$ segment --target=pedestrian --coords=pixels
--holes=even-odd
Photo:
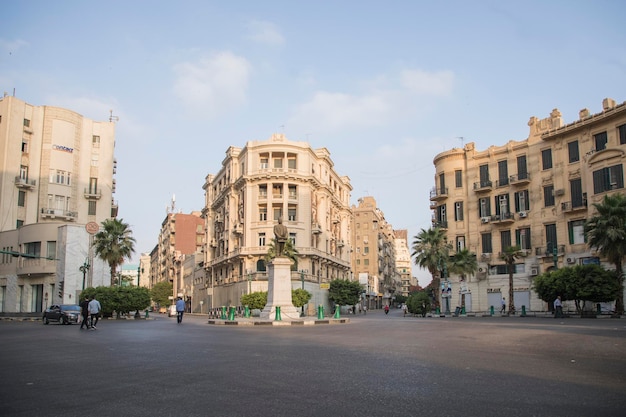
[[[185,303],[182,298],[183,297],[178,297],[178,299],[176,302],[177,324],[182,322],[183,316],[185,309]]]
[[[89,302],[89,298],[85,297],[83,301],[80,304],[81,310],[82,320],[80,328],[82,330],[84,325],[88,330],[90,328],[89,319],[89,307],[88,309]]]
[[[502,298],[501,305],[501,314],[504,314],[506,310],[506,305],[505,298]]]
[[[90,330],[96,330],[97,328],[96,326],[98,322],[99,316],[101,309],[101,305],[99,301],[93,295],[88,303],[88,307],[90,318]]]
[[[406,316],[407,312],[407,306],[406,304],[402,304],[403,315]]]
[[[554,318],[561,318],[563,317],[562,306],[561,298],[560,296],[556,296],[558,297],[554,300],[553,307],[554,305],[555,314]]]
[[[364,315],[368,314],[367,313],[367,305],[364,305],[363,307]]]
[[[389,313],[389,305],[385,305],[384,310],[386,315],[387,314]]]

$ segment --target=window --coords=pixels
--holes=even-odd
[[[594,194],[596,194],[611,190],[624,188],[623,166],[620,164],[601,169],[593,172]]]
[[[274,221],[278,221],[279,218],[282,217],[282,208],[278,207],[274,207],[273,210],[273,217]]]
[[[525,250],[531,249],[531,240],[530,229],[529,227],[527,228],[516,229],[516,245]]]
[[[28,119],[24,119],[23,123],[24,127],[30,127],[30,120]]]
[[[460,202],[455,202],[455,221],[462,221],[463,219],[463,201],[458,201]]]
[[[259,209],[259,220],[262,221],[267,221],[267,207],[265,206],[260,206]]]
[[[607,136],[607,132],[606,131],[594,135],[595,151],[600,151],[606,149],[606,147],[608,140]]]
[[[89,179],[89,194],[97,194],[97,190],[98,188],[97,184],[98,182],[98,178],[93,178],[93,177]]]
[[[528,179],[527,164],[527,160],[526,155],[522,155],[517,157],[517,164],[518,180]]]
[[[288,210],[288,221],[295,222],[296,220],[296,208],[289,207]]]
[[[447,192],[445,184],[445,175],[446,174],[443,173],[439,174],[439,181],[440,193],[442,194],[446,194]]]
[[[282,198],[283,196],[283,185],[281,184],[274,184],[272,188],[273,196],[273,198]]]
[[[465,237],[463,236],[457,236],[456,239],[456,248],[457,252],[459,252],[465,249]]]
[[[572,163],[577,162],[580,160],[579,151],[578,141],[576,139],[575,141],[569,142],[568,145],[569,163]]]
[[[364,246],[364,248],[363,253],[365,254],[369,254],[369,246]]]
[[[521,190],[523,191],[516,192],[515,195],[515,210],[516,212],[527,211],[530,209],[529,206],[529,194],[528,190]]]
[[[22,143],[22,150],[21,148],[22,153],[28,153],[28,142],[25,140],[23,140]]]
[[[50,182],[52,183],[64,185],[71,185],[71,173],[61,170],[51,170],[50,173]]]
[[[552,167],[552,156],[551,149],[545,149],[541,151],[542,159],[542,169],[544,170],[551,169]]]
[[[584,228],[585,220],[576,220],[568,222],[568,226],[569,244],[581,244],[586,243]]]
[[[572,208],[583,207],[586,203],[586,199],[583,193],[582,188],[582,183],[580,178],[570,180],[571,205]]]
[[[267,169],[269,166],[269,162],[268,164],[269,159],[266,157],[261,157],[260,160],[260,168],[263,169]]]
[[[56,241],[47,241],[46,250],[46,256],[49,258],[56,258]]]
[[[22,220],[17,220],[16,223],[16,228],[19,228],[23,226],[24,225],[24,221]]]
[[[544,196],[544,207],[548,207],[556,205],[555,204],[554,191],[554,187],[553,185],[543,186]]]
[[[93,135],[92,138],[92,146],[95,148],[99,148],[100,146],[100,136],[96,135]]]
[[[288,159],[288,169],[293,170],[297,169],[297,161],[295,156],[289,156]]]
[[[503,195],[499,195],[495,196],[495,202],[496,214],[499,215],[508,215],[510,212],[508,194],[501,194]]]
[[[491,183],[489,177],[489,168],[487,164],[479,166],[480,186],[482,187],[491,186]]]
[[[455,173],[455,184],[456,188],[460,188],[463,186],[462,183],[462,171],[460,170],[456,170]]]
[[[439,226],[447,227],[446,221],[447,223],[446,205],[444,204],[437,207],[437,221],[440,223]]]
[[[290,231],[289,236],[289,240],[294,247],[296,246],[296,233],[291,233]]]
[[[369,259],[364,259],[364,266],[369,266]]]
[[[504,230],[500,232],[501,244],[501,252],[505,252],[506,249],[512,246],[511,243],[511,234],[510,230]]]
[[[545,227],[547,250],[550,253],[552,253],[554,248],[557,247],[558,244],[556,228],[556,224],[546,224]]]
[[[266,244],[266,234],[263,232],[262,232],[258,234],[258,240],[259,246],[265,246]]]
[[[619,126],[618,125],[618,129],[619,143],[621,145],[626,144],[626,124],[623,125]]]
[[[33,242],[25,243],[23,247],[23,249],[24,253],[30,255],[38,257],[42,256],[41,255],[41,242],[37,241],[39,242]]]
[[[265,184],[261,185],[259,185],[259,197],[262,198],[267,198],[267,185]]]
[[[295,185],[289,185],[288,190],[289,199],[297,199],[297,189]]]
[[[484,198],[479,199],[479,217],[487,217],[491,216],[490,203],[490,198],[486,197]]]
[[[281,169],[279,168],[283,168],[283,159],[281,158],[275,158],[274,161],[274,168]]]
[[[482,233],[481,236],[482,249],[482,253],[488,253],[488,254],[492,253],[492,238],[491,233]]]
[[[18,190],[18,207],[25,207],[25,200],[26,194],[24,191],[20,190],[19,192]]]
[[[96,215],[96,201],[90,201],[92,200],[88,201],[88,215]]]
[[[499,186],[503,186],[508,185],[509,182],[508,169],[507,161],[505,160],[503,161],[499,161],[498,164],[498,184]]]

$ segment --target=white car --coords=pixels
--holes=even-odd
[[[177,314],[176,307],[177,306],[173,304],[168,307],[168,317],[176,316]]]

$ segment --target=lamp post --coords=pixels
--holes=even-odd
[[[248,283],[248,294],[251,294],[251,285],[252,275],[251,271],[248,271],[248,279],[247,277]]]
[[[139,264],[137,271],[137,287],[141,286],[140,285],[140,276],[143,271],[144,273],[144,269]]]
[[[88,259],[85,259],[85,261],[83,265],[79,267],[79,269],[82,273],[83,274],[82,289],[84,292],[85,286],[86,274],[87,272],[90,268],[90,266],[88,262]]]
[[[304,278],[305,270],[301,270],[300,272],[301,278],[301,287],[303,291],[304,289]],[[301,307],[301,317],[304,317],[304,303]]]

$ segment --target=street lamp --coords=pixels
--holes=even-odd
[[[302,270],[300,271],[301,279],[301,287],[303,291],[305,289],[304,284],[304,275],[306,271],[307,270]],[[304,303],[301,307],[301,317],[303,317],[305,316],[304,311]]]
[[[82,288],[83,292],[85,288],[85,284],[86,274],[87,272],[90,268],[90,266],[87,259],[86,258],[83,265],[79,267],[79,269],[82,273],[83,275]]]
[[[144,269],[139,264],[137,271],[137,287],[141,286],[140,285],[140,276],[144,271]]]

